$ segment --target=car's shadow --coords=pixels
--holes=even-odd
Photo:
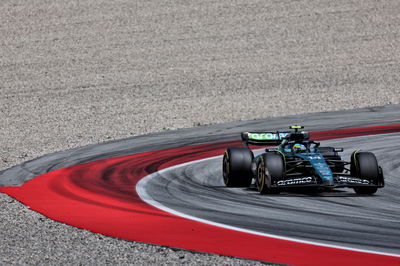
[[[355,192],[347,190],[339,189],[335,189],[327,191],[322,191],[306,189],[287,189],[283,190],[278,194],[259,194],[259,193],[255,187],[249,187],[247,188],[242,188],[246,191],[252,192],[262,196],[275,197],[325,197],[323,198],[330,197],[357,197],[355,198],[364,197],[379,197],[379,195],[364,195],[356,194]]]

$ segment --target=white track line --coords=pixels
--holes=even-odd
[[[160,174],[193,164],[210,160],[216,159],[222,157],[221,155],[193,161],[177,165],[158,171],[146,176],[139,181],[136,186],[136,190],[139,196],[143,201],[152,206],[164,211],[175,215],[184,218],[203,223],[223,228],[251,234],[261,236],[267,237],[296,242],[299,243],[314,245],[345,250],[374,254],[396,257],[400,257],[400,254],[397,254],[360,249],[337,245],[321,243],[317,242],[282,236],[254,231],[252,230],[242,228],[228,225],[211,221],[186,214],[170,208],[155,200],[148,194],[146,190],[146,186],[152,178]]]

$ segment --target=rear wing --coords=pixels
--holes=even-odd
[[[251,145],[279,145],[286,136],[292,132],[289,131],[285,132],[281,132],[278,131],[274,132],[245,132],[241,133],[241,137],[243,142],[246,146],[250,144]]]

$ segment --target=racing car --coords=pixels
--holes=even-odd
[[[231,147],[226,150],[223,157],[223,181],[227,187],[255,187],[262,194],[275,194],[285,190],[300,189],[308,189],[312,191],[327,191],[340,187],[353,188],[356,194],[374,194],[378,188],[384,187],[384,178],[382,169],[378,164],[376,157],[373,153],[357,150],[352,153],[349,161],[344,161],[339,153],[343,152],[343,148],[326,147],[320,146],[320,143],[310,139],[310,134],[302,130],[304,126],[290,126],[291,131],[279,132],[242,132],[241,136],[244,147]],[[255,156],[249,145],[266,146],[265,152]]]

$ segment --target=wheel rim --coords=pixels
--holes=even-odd
[[[265,169],[263,160],[262,159],[259,165],[257,173],[257,177],[258,189],[260,192],[263,191],[265,184]]]

